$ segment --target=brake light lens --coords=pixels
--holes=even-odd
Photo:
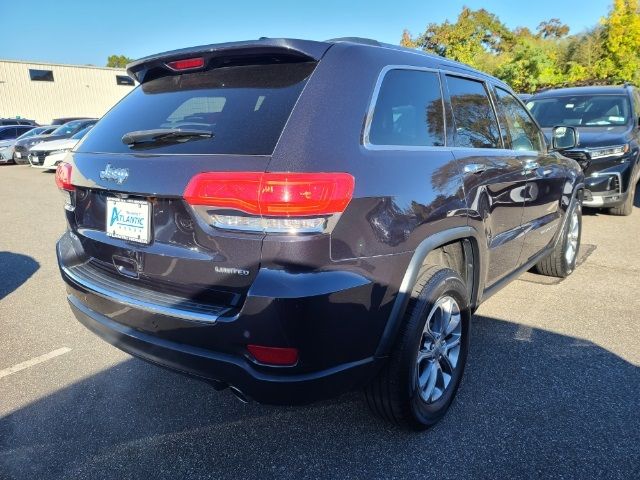
[[[246,347],[253,357],[259,362],[264,364],[282,366],[292,366],[296,364],[298,360],[298,350],[294,348],[270,347],[250,344]]]
[[[56,184],[59,189],[69,191],[74,191],[75,189],[71,182],[72,171],[72,167],[70,163],[63,162],[58,165],[56,169],[55,180]]]
[[[204,58],[200,57],[194,57],[196,58],[183,59],[175,61],[169,62],[166,65],[173,70],[176,71],[192,70],[204,67]]]
[[[189,183],[185,191],[184,197],[189,204],[237,210],[253,215],[295,217],[305,216],[328,215],[343,212],[352,197],[355,183],[353,176],[346,173],[273,173],[251,172],[209,172],[196,175]]]

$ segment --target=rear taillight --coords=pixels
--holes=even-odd
[[[204,58],[200,57],[193,58],[183,59],[180,60],[169,62],[166,65],[171,69],[177,71],[181,71],[198,69],[204,67]]]
[[[276,232],[315,232],[324,231],[329,217],[343,212],[352,198],[355,183],[352,175],[345,173],[274,173],[252,172],[209,172],[196,175],[189,183],[184,194],[185,200],[192,206],[205,207],[211,224],[221,228],[244,230]]]
[[[71,182],[72,168],[71,164],[63,162],[57,165],[55,176],[55,182],[59,189],[69,191],[74,191],[75,189]]]

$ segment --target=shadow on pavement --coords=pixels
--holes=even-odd
[[[4,251],[0,251],[0,300],[18,288],[32,276],[39,269],[40,264],[31,257],[25,255]]]
[[[282,408],[239,403],[227,392],[218,393],[205,384],[132,359],[59,391],[0,419],[0,478],[271,478],[275,477],[404,478],[506,478],[510,477],[633,478],[638,472],[640,435],[640,369],[593,343],[486,317],[475,317],[470,361],[457,399],[444,421],[427,433],[404,432],[369,415],[358,393],[306,407]]]

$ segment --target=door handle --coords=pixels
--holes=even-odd
[[[489,169],[488,165],[484,164],[473,163],[469,164],[464,165],[464,173],[467,174],[476,174],[481,173]]]

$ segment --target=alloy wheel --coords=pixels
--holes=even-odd
[[[455,299],[450,296],[442,296],[434,305],[428,315],[422,335],[416,361],[417,386],[422,400],[427,403],[432,403],[441,398],[450,384],[459,360],[461,345],[462,326],[460,308]]]
[[[579,210],[579,205],[573,209],[570,220],[567,235],[567,240],[565,250],[565,259],[568,265],[573,265],[577,252],[580,233]]]

